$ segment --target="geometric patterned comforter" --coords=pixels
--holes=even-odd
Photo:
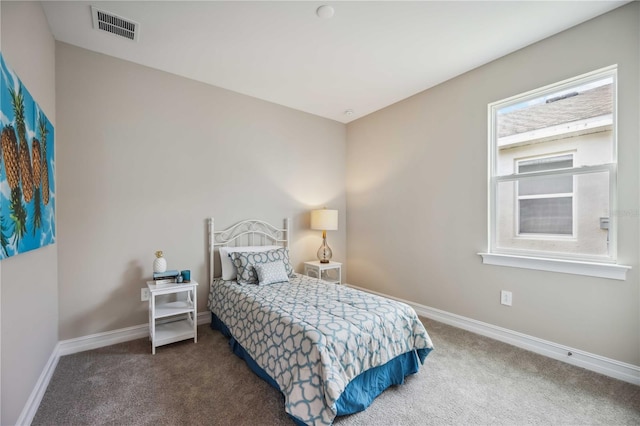
[[[264,371],[275,380],[284,396],[286,412],[308,425],[330,425],[337,414],[335,404],[350,381],[364,371],[384,364],[395,357],[416,349],[421,363],[433,347],[427,332],[412,308],[405,304],[344,286],[296,274],[289,282],[262,286],[249,284],[240,285],[233,281],[215,280],[211,285],[208,307],[227,326],[234,337]]]

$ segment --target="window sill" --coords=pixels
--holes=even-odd
[[[551,259],[490,253],[478,253],[482,258],[484,264],[522,268],[581,275],[604,278],[619,280],[626,280],[626,273],[632,267],[617,264],[601,263],[570,260]]]

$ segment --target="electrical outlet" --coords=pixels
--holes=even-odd
[[[501,292],[501,304],[504,305],[508,306],[512,306],[512,292],[503,290]]]
[[[149,299],[149,289],[147,288],[141,288],[141,301],[148,301]]]

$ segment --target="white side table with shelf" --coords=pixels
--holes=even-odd
[[[337,262],[330,261],[329,263],[322,263],[319,260],[313,261],[304,262],[304,274],[308,276],[320,279],[338,284],[341,284],[341,263]],[[334,271],[333,274],[328,271]]]
[[[148,282],[147,286],[149,290],[149,334],[152,345],[152,354],[156,354],[156,347],[183,340],[193,338],[195,344],[197,340],[197,282],[193,281],[187,283],[163,284],[158,285]],[[155,297],[166,295],[178,295],[186,292],[185,299],[166,302],[157,301]]]

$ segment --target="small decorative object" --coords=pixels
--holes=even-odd
[[[153,279],[156,280],[163,280],[170,279],[174,281],[175,281],[180,274],[178,270],[166,270],[163,272],[154,272],[153,275]]]
[[[154,261],[153,265],[153,269],[154,273],[156,273],[165,272],[167,268],[167,264],[166,260],[163,256],[163,251],[156,251],[155,256],[156,254],[156,258]]]
[[[329,263],[332,256],[332,251],[328,245],[326,239],[326,230],[338,230],[338,210],[329,210],[325,208],[323,209],[311,211],[311,229],[323,231],[323,242],[317,253],[320,263]]]
[[[179,283],[183,283],[183,279],[182,275],[180,275],[176,277],[176,282]]]
[[[182,270],[181,273],[180,277],[181,277],[183,282],[188,283],[190,282],[190,270]]]

